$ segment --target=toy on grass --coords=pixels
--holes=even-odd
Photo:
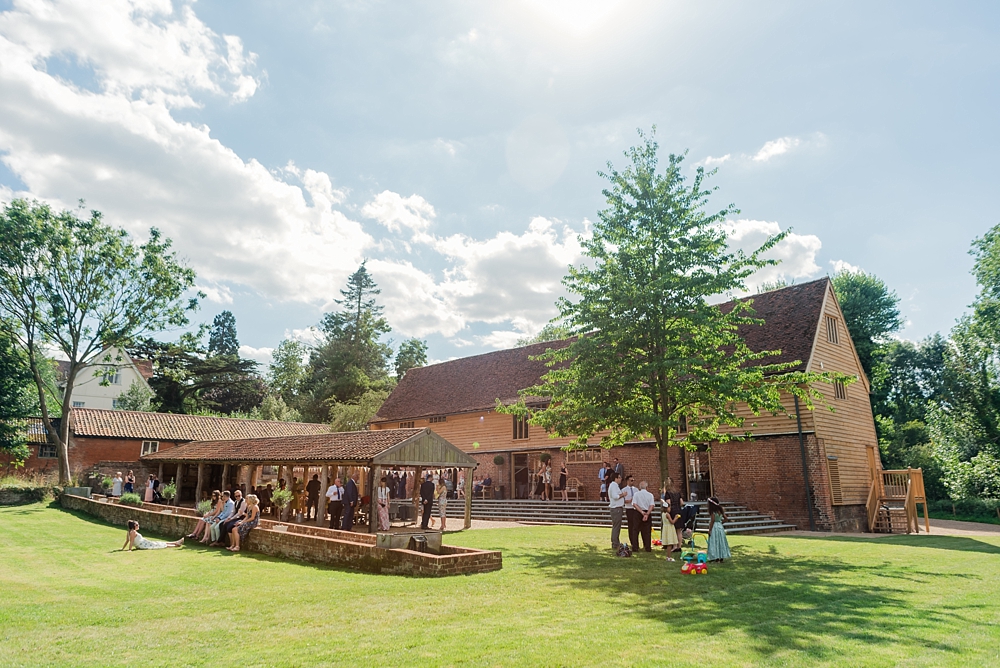
[[[661,540],[657,539],[655,539],[652,541],[652,545],[655,546],[661,546],[662,544]]]
[[[681,568],[681,574],[707,574],[707,552],[699,547],[696,543],[693,534],[683,545],[681,558],[684,562]]]

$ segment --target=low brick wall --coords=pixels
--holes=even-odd
[[[480,573],[502,569],[502,554],[498,551],[487,551],[443,545],[439,555],[400,549],[383,549],[375,547],[375,535],[338,531],[312,526],[288,524],[288,532],[274,531],[271,527],[277,523],[262,519],[261,525],[250,533],[241,547],[245,550],[292,560],[344,567],[376,573],[428,576],[439,576]],[[96,516],[111,524],[123,527],[130,518],[139,521],[141,526],[162,536],[177,537],[193,532],[198,518],[191,512],[163,513],[163,507],[153,505],[154,510],[119,505],[63,494],[59,499],[63,507]]]
[[[37,487],[33,488],[0,488],[0,506],[22,505],[39,502],[45,498],[46,494],[52,491],[51,488],[43,487]]]

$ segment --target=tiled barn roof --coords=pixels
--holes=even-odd
[[[479,355],[409,370],[377,412],[374,421],[398,421],[440,415],[486,410],[494,407],[497,399],[505,403],[517,401],[519,390],[535,385],[548,369],[544,363],[530,359],[548,349],[566,346],[567,342],[556,341]],[[752,296],[755,317],[765,320],[765,326],[748,326],[741,328],[741,333],[751,350],[781,350],[781,355],[764,359],[764,363],[801,361],[800,370],[809,360],[829,279],[818,280]]]
[[[81,408],[73,408],[71,415],[71,425],[74,435],[85,437],[126,438],[172,441],[222,440],[325,433],[331,430],[326,424],[254,420],[175,414]]]
[[[144,456],[143,461],[235,462],[244,463],[316,462],[333,461],[369,461],[393,447],[415,436],[422,434],[427,430],[410,428],[351,432],[334,432],[322,434],[207,441],[196,441]]]

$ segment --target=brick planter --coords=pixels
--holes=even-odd
[[[262,520],[260,526],[253,530],[241,546],[244,550],[292,560],[330,565],[375,573],[423,576],[441,576],[480,573],[502,569],[502,554],[498,551],[488,551],[442,545],[440,554],[422,553],[404,549],[384,549],[376,546],[376,536],[291,524],[284,533],[270,528],[279,523]],[[139,521],[141,526],[151,532],[170,537],[177,537],[192,533],[198,518],[188,512],[161,512],[165,508],[151,505],[152,510],[96,501],[63,493],[59,501],[64,508],[84,512],[122,528],[130,518]]]

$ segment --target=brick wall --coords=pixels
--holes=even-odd
[[[809,529],[808,510],[798,435],[760,437],[752,441],[715,444],[711,450],[711,470],[713,493],[722,500],[732,501],[771,515],[801,529]],[[813,515],[818,530],[847,530],[834,514],[827,477],[825,452],[813,434],[805,435],[810,487],[813,501]]]
[[[375,536],[350,533],[347,540],[327,536],[349,533],[299,525],[289,525],[289,533],[278,532],[266,527],[273,524],[262,520],[262,525],[250,533],[241,547],[246,550],[293,560],[347,567],[368,572],[425,576],[441,576],[479,573],[502,569],[502,554],[498,551],[487,551],[443,545],[440,555],[397,549],[381,549],[374,546]],[[81,511],[100,518],[109,523],[123,528],[129,519],[139,520],[142,530],[169,537],[181,536],[192,532],[198,520],[189,513],[166,513],[102,502],[63,494],[59,499],[64,508]]]

